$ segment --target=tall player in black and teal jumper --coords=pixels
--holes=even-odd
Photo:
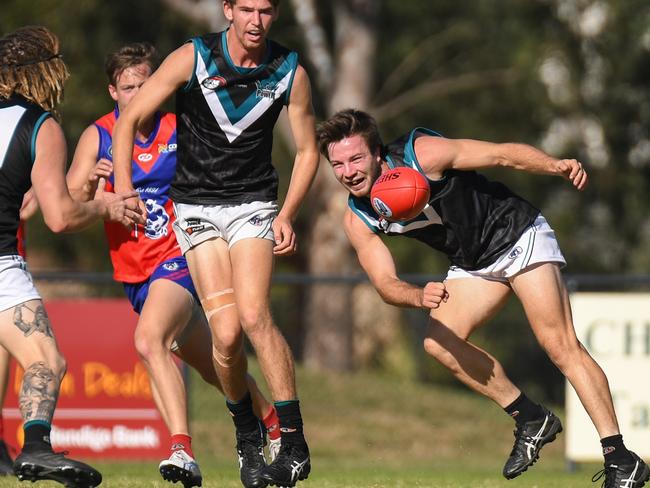
[[[385,301],[398,306],[424,308],[431,312],[424,349],[467,386],[493,400],[516,420],[515,443],[503,470],[504,476],[509,479],[520,475],[537,460],[543,445],[554,440],[562,428],[560,421],[552,412],[528,399],[508,378],[502,367],[493,356],[468,341],[469,336],[503,306],[512,291],[520,300],[538,341],[575,389],[601,438],[605,459],[604,488],[640,488],[650,476],[648,465],[623,445],[606,376],[576,338],[568,296],[560,271],[565,262],[553,232],[539,210],[500,183],[489,181],[474,170],[499,166],[564,177],[579,191],[587,184],[587,176],[582,164],[573,159],[556,159],[526,144],[499,144],[467,139],[447,139],[430,130],[418,128],[384,147],[374,119],[361,111],[347,110],[336,114],[318,126],[319,150],[330,162],[336,178],[349,192],[349,205],[344,218],[345,231],[372,283]],[[408,165],[428,177],[431,193],[429,202],[420,215],[407,222],[390,222],[374,211],[369,198],[372,185],[385,170]],[[381,238],[382,234],[410,236],[448,255],[451,265],[444,283],[429,282],[422,288],[398,279],[393,257]]]
[[[178,147],[176,176],[170,191],[177,219],[174,228],[210,325],[214,340],[214,361],[236,429],[241,479],[245,487],[292,486],[310,473],[310,462],[296,390],[293,358],[287,344],[271,318],[268,299],[274,255],[290,255],[297,249],[292,223],[316,173],[319,158],[315,138],[315,126],[309,80],[293,52],[265,38],[278,13],[278,0],[225,0],[222,7],[231,26],[224,32],[196,37],[169,55],[162,65],[142,87],[119,118],[113,133],[113,156],[116,192],[131,190],[131,157],[134,133],[140,123],[150,117],[169,96],[176,94]],[[282,449],[273,463],[266,466],[262,453],[263,439],[252,409],[246,382],[246,359],[242,348],[244,332],[251,341],[272,394],[280,421]],[[277,206],[278,177],[271,160],[272,131],[279,114],[285,105],[297,150],[288,191],[281,209]]]

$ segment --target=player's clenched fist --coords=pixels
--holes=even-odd
[[[583,190],[587,184],[588,178],[586,170],[580,162],[574,159],[561,159],[557,164],[559,172],[567,179],[579,190]]]
[[[441,303],[447,301],[448,295],[444,283],[440,282],[428,282],[422,290],[422,296],[421,307],[429,309],[434,309],[439,307]]]

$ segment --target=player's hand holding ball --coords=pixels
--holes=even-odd
[[[421,213],[427,204],[430,196],[430,190],[429,183],[426,177],[418,171],[409,167],[398,167],[382,173],[372,186],[371,193],[371,203],[374,210],[388,221],[406,221],[414,218]]]

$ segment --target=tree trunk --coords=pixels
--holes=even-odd
[[[376,47],[375,36],[375,26],[379,2],[372,0],[341,0],[333,2],[335,33],[334,50],[335,77],[329,99],[328,109],[330,114],[347,107],[367,108],[371,92],[371,75]],[[354,320],[352,302],[352,291],[350,287],[330,284],[314,284],[309,291],[306,306],[304,361],[307,366],[335,370],[351,370],[354,366]],[[334,178],[327,163],[323,160],[311,192],[314,203],[313,219],[308,240],[308,272],[314,275],[331,274],[345,275],[358,270],[356,259],[342,228],[342,220],[347,201],[346,192]]]

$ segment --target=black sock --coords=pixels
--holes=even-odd
[[[259,429],[259,421],[253,412],[251,396],[248,391],[243,398],[236,403],[226,399],[226,404],[232,416],[237,432],[244,433],[249,433]]]
[[[533,402],[522,392],[519,397],[504,409],[516,422],[518,424],[522,424],[532,420],[540,419],[545,413],[541,406]]]
[[[52,447],[50,441],[50,436],[51,428],[50,424],[44,421],[40,421],[30,421],[25,423],[24,428],[24,441],[23,452],[51,451]]]
[[[275,406],[279,420],[282,443],[304,445],[306,448],[306,443],[303,432],[303,424],[298,400],[290,400],[292,401],[275,402]]]
[[[617,464],[628,464],[634,462],[634,459],[629,451],[625,446],[623,442],[623,438],[621,434],[607,437],[600,440],[603,449],[603,453],[606,465]]]

